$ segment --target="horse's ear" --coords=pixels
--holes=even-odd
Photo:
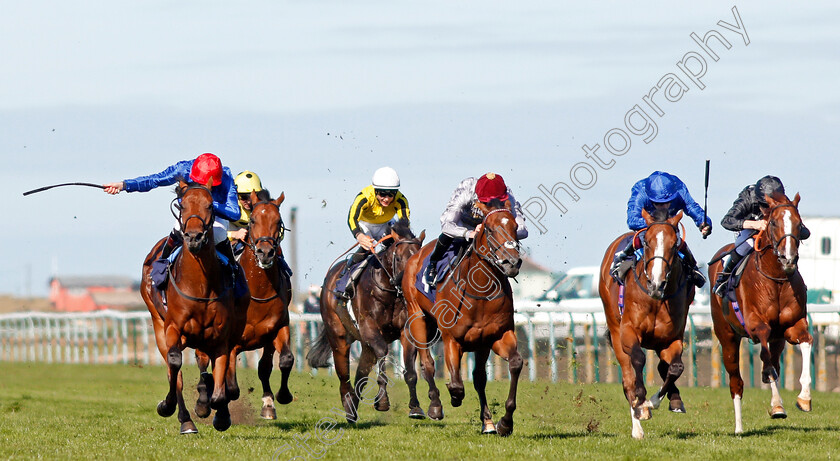
[[[771,195],[765,195],[765,199],[767,204],[769,208],[772,208],[778,205],[779,203],[778,201],[774,199]]]
[[[683,216],[683,213],[681,209],[676,215],[668,219],[668,221],[672,226],[676,226],[679,223]]]
[[[274,201],[275,205],[279,206],[278,207],[282,204],[285,199],[285,195],[284,192],[281,192],[280,196]]]
[[[420,238],[419,239],[421,246],[426,236],[425,230],[426,229],[422,230],[418,238]]]
[[[510,199],[508,198],[504,203],[504,207],[509,210],[513,210],[513,206]]]
[[[250,201],[252,205],[252,206],[257,203],[258,203],[259,200],[256,192],[255,191],[251,191],[250,196]]]
[[[213,180],[212,175],[208,180],[205,186],[208,190],[212,190],[212,186]]]
[[[795,195],[793,202],[794,206],[796,206],[798,209],[798,204],[800,200],[800,194],[797,192]]]
[[[187,183],[182,179],[178,181],[178,189],[184,190],[187,186]]]
[[[487,205],[480,201],[476,200],[475,203],[475,207],[483,214],[481,215],[486,215],[489,211],[489,209]]]
[[[642,216],[645,221],[647,225],[649,225],[654,221],[652,217],[649,212],[645,209],[643,207],[642,212]]]
[[[396,242],[400,240],[400,236],[392,229],[391,228],[390,235],[394,242]]]

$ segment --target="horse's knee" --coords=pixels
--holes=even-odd
[[[678,378],[684,371],[684,364],[681,362],[672,362],[668,368],[668,374],[669,374]]]
[[[523,365],[523,360],[520,354],[513,354],[509,359],[509,368],[512,373],[517,373],[521,372]]]
[[[289,369],[293,367],[294,361],[294,355],[290,351],[286,351],[280,354],[278,361],[278,365],[280,369]]]
[[[170,367],[179,368],[182,366],[182,352],[178,349],[174,347],[168,351],[167,356],[167,363]]]

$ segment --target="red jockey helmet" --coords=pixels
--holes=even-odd
[[[221,184],[222,172],[222,165],[220,159],[215,155],[211,153],[205,153],[198,156],[193,163],[190,175],[190,180],[205,185],[210,181],[212,186],[218,186]]]
[[[493,199],[498,199],[503,201],[508,199],[507,187],[501,175],[499,175],[492,173],[488,173],[479,178],[475,187],[475,191],[478,197],[478,200],[485,203],[489,202]]]

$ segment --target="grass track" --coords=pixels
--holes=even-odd
[[[695,388],[682,390],[688,415],[671,414],[663,408],[654,412],[653,419],[643,423],[647,439],[637,442],[630,438],[629,410],[618,385],[580,385],[521,382],[513,436],[506,438],[479,435],[477,399],[469,382],[463,406],[452,409],[443,383],[439,383],[443,393],[445,418],[442,422],[408,420],[405,383],[398,382],[390,392],[392,411],[382,414],[363,404],[357,427],[336,426],[344,430],[333,446],[313,442],[317,422],[339,406],[336,377],[293,374],[289,384],[297,400],[286,406],[278,406],[278,421],[265,421],[257,418],[261,392],[254,370],[240,370],[239,377],[244,396],[232,407],[234,426],[224,433],[215,432],[208,420],[196,420],[200,433],[192,436],[179,436],[177,418],[159,418],[154,409],[166,393],[165,368],[157,367],[21,364],[0,363],[0,459],[203,459],[267,460],[286,443],[293,448],[278,459],[316,459],[296,444],[295,436],[311,435],[310,445],[323,459],[386,460],[421,459],[704,459],[830,459],[840,457],[840,394],[813,393],[814,411],[806,415],[795,408],[795,392],[782,391],[789,417],[785,420],[770,420],[766,412],[770,396],[768,390],[746,389],[744,404],[745,435],[733,436],[733,411],[728,389]],[[508,382],[488,382],[488,400],[495,406],[496,420],[502,415]],[[193,367],[185,367],[186,398],[192,410],[197,372]],[[422,405],[428,407],[425,383],[421,380],[418,387]],[[273,382],[279,384],[279,372],[275,371]]]

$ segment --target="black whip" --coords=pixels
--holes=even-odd
[[[82,182],[72,182],[70,183],[65,183],[47,186],[28,191],[23,193],[23,196],[28,196],[28,195],[48,190],[53,188],[65,186],[84,186],[93,187],[101,189],[105,189],[104,185]]]

